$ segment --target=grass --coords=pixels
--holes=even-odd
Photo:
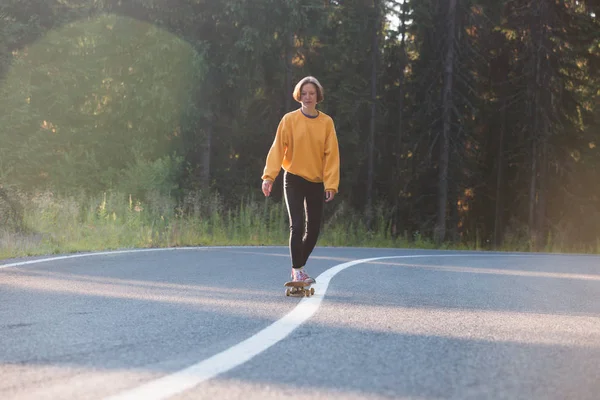
[[[265,199],[261,201],[246,199],[233,209],[225,209],[222,200],[216,195],[190,194],[178,205],[170,198],[157,195],[150,196],[143,202],[119,193],[106,193],[97,198],[87,199],[70,197],[58,198],[48,191],[26,200],[21,199],[24,204],[23,225],[26,229],[19,233],[0,230],[0,259],[42,255],[130,248],[236,245],[287,245],[289,232],[287,212],[284,203]],[[383,228],[369,233],[362,222],[354,222],[342,206],[325,222],[318,246],[408,247],[407,240],[390,238]]]
[[[213,194],[191,193],[178,204],[170,197],[153,194],[146,197],[143,202],[121,193],[106,193],[96,198],[55,197],[51,192],[45,192],[23,201],[23,228],[18,232],[0,229],[0,259],[42,255],[133,248],[238,245],[287,245],[289,232],[287,213],[283,202],[275,202],[269,199],[256,200],[249,197],[241,202],[237,207],[225,209],[221,197]],[[374,229],[368,230],[360,217],[342,203],[328,210],[318,246],[329,246],[432,249],[440,247],[417,233],[410,237],[392,237],[387,227],[384,208],[375,210]],[[443,249],[471,250],[481,250],[480,244],[443,245]],[[508,242],[502,250],[523,250],[523,241],[516,241],[513,245]],[[561,245],[555,244],[555,249],[563,249]],[[600,240],[596,250],[600,251]]]
[[[28,201],[24,208],[24,219],[25,233],[12,233],[0,230],[0,259],[39,255],[128,248],[140,248],[217,245],[260,245],[281,244],[285,242],[285,230],[284,207],[263,204],[261,208],[257,202],[242,203],[236,210],[227,211],[223,210],[218,197],[188,199],[179,209],[171,199],[156,196],[143,203],[118,193],[104,194],[99,198],[84,201],[71,198],[56,199],[51,193],[43,193]]]

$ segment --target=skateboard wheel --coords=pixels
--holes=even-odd
[[[310,290],[311,296],[314,295],[314,291],[315,292],[314,288],[311,288]]]
[[[290,294],[290,290],[288,287],[285,292],[286,296],[288,296],[289,298]]]

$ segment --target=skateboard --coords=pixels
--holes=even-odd
[[[299,282],[289,281],[284,284],[286,288],[285,292],[286,296],[301,297],[309,297],[313,295],[315,291],[311,286],[314,282]]]

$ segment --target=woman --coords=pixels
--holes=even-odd
[[[324,205],[323,198],[327,203],[333,200],[338,190],[340,164],[338,142],[332,118],[316,109],[317,104],[323,101],[323,88],[316,78],[309,76],[299,81],[293,92],[293,98],[301,104],[301,108],[286,114],[280,121],[275,138],[267,157],[263,175],[262,190],[265,196],[269,196],[275,179],[283,167],[285,199],[289,216],[290,230],[289,246],[292,264],[291,281],[315,282],[304,269],[309,256],[315,247],[320,230]]]

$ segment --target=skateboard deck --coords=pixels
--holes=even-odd
[[[299,297],[309,297],[314,295],[314,288],[311,288],[311,285],[315,282],[307,282],[289,281],[284,284],[286,288],[285,292],[286,296]]]

